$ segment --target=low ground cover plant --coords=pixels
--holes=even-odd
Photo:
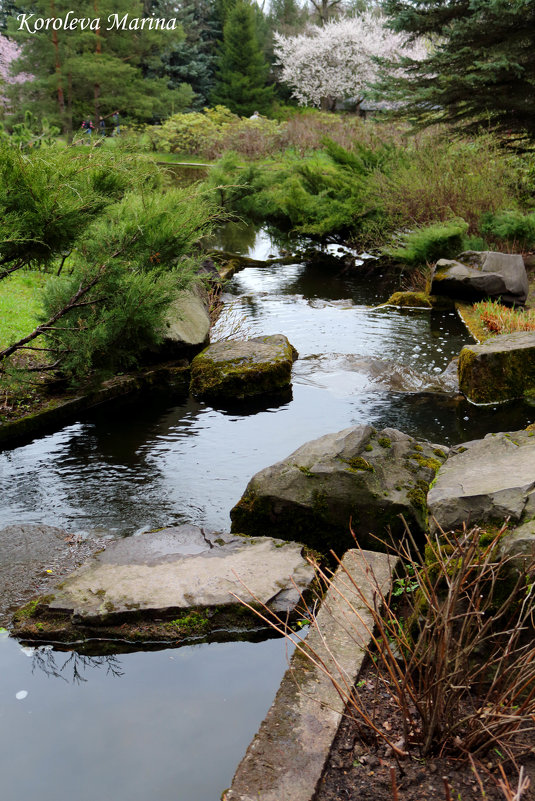
[[[515,308],[507,307],[496,301],[489,300],[474,304],[474,310],[479,320],[484,326],[487,331],[492,334],[505,334],[520,331],[535,331],[535,310],[531,309]]]
[[[509,208],[515,219],[523,216],[521,186],[524,180],[521,159],[501,150],[497,141],[488,134],[473,140],[452,140],[446,130],[440,129],[411,138],[405,137],[400,130],[367,122],[354,127],[352,140],[339,141],[329,132],[314,151],[303,154],[289,148],[270,163],[251,163],[245,167],[239,153],[226,155],[208,177],[211,184],[231,188],[222,198],[230,210],[254,219],[265,219],[291,227],[298,232],[314,236],[337,235],[352,239],[362,246],[385,246],[396,251],[400,237],[414,233],[415,243],[405,255],[412,267],[446,254],[439,249],[444,245],[444,229],[462,226],[464,235],[472,239],[471,245],[484,246],[482,221],[498,220],[502,209]],[[499,244],[502,231],[495,223],[493,239]],[[467,243],[458,239],[461,251]]]

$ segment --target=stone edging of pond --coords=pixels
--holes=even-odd
[[[311,663],[297,647],[292,657],[273,704],[235,773],[231,787],[222,794],[222,801],[280,801],[285,798],[294,801],[312,801],[323,772],[346,705],[324,671]],[[318,626],[311,629],[303,643],[320,654],[336,676],[343,675],[343,686],[352,687],[359,673],[370,639],[371,615],[344,578],[342,568],[338,568],[333,583],[324,599],[317,617]],[[373,608],[370,568],[383,592],[392,580],[395,560],[386,554],[352,549],[345,554],[342,564],[362,591],[369,596],[369,602]],[[341,601],[339,591],[352,600],[355,612],[350,614],[348,602]]]
[[[187,395],[189,391],[190,367],[173,364],[167,364],[132,374],[117,376],[105,382],[97,388],[77,394],[55,396],[38,409],[22,417],[0,424],[0,447],[18,440],[52,431],[76,418],[78,414],[101,404],[147,390],[162,387],[170,388],[175,393]]]

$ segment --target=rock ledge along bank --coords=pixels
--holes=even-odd
[[[261,626],[257,616],[245,608],[231,593],[245,599],[250,599],[249,591],[273,612],[291,616],[304,593],[309,589],[315,573],[303,556],[301,544],[268,538],[253,538],[206,531],[195,526],[186,524],[116,541],[95,555],[43,597],[34,599],[15,613],[13,634],[23,639],[56,639],[66,641],[96,637],[119,638],[136,641],[151,640],[178,641],[190,637],[207,637],[215,629],[245,631]]]
[[[400,515],[404,516],[416,537],[427,529],[427,492],[430,484],[447,455],[448,448],[417,439],[395,429],[388,428],[378,431],[368,425],[360,425],[318,438],[302,446],[283,460],[257,473],[250,481],[241,499],[231,511],[232,531],[259,535],[276,535],[283,538],[298,540],[322,552],[332,549],[340,555],[354,544],[350,529],[350,521],[359,545],[377,550],[381,548],[378,538],[388,538],[387,528],[396,536],[405,530]]]
[[[297,649],[293,655],[271,708],[237,769],[230,789],[223,793],[221,801],[312,801],[327,760],[345,708],[345,703],[320,665],[314,665]],[[305,640],[305,648],[309,646],[341,682],[344,687],[352,687],[360,670],[373,626],[370,613],[355,590],[358,586],[372,607],[374,602],[374,585],[386,592],[391,579],[395,561],[385,554],[351,550],[345,554],[342,563],[354,583],[339,569],[317,615],[317,626],[312,627]]]

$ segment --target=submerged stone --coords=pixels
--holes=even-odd
[[[207,636],[214,628],[241,629],[259,628],[258,618],[244,608],[232,594],[249,600],[249,591],[276,613],[291,614],[313,580],[314,572],[303,557],[301,545],[268,538],[259,539],[205,531],[195,526],[183,525],[114,542],[94,556],[42,598],[36,599],[17,611],[14,617],[14,634],[29,639],[71,639],[79,637],[102,636],[142,639],[179,640],[189,636]]]
[[[246,341],[222,341],[209,346],[194,358],[191,367],[191,383],[190,388],[193,395],[209,400],[216,399],[241,399],[257,395],[271,393],[286,389],[290,385],[292,365],[298,354],[284,335],[272,335],[255,337]]]
[[[522,397],[535,392],[535,332],[517,332],[491,337],[482,344],[465,346],[461,351],[458,364],[460,389],[471,402],[480,404],[498,402]]]
[[[426,495],[429,485],[446,456],[447,449],[414,438],[400,431],[388,428],[378,432],[369,425],[360,425],[308,442],[285,459],[257,473],[250,481],[243,496],[231,512],[232,530],[255,535],[273,535],[290,539],[296,538],[321,551],[333,549],[339,554],[355,544],[349,529],[351,524],[359,545],[377,550],[382,547],[376,538],[388,538],[389,529],[395,537],[404,531],[401,514],[417,536],[425,531],[427,523]]]

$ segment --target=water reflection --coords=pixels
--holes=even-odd
[[[98,798],[120,801],[146,801],[149,797],[164,801],[215,801],[229,784],[236,766],[271,703],[287,662],[287,644],[279,638],[253,644],[244,642],[204,645],[122,655],[118,658],[69,657],[49,649],[31,653],[0,634],[0,657],[2,725],[0,729],[0,768],[2,779],[2,801],[38,798],[42,801],[93,801]]]
[[[106,675],[121,679],[125,674],[118,656],[114,654],[92,656],[72,651],[67,653],[54,651],[51,645],[29,649],[32,661],[31,672],[40,671],[50,678],[57,678],[72,684],[79,684],[88,680],[87,674],[94,669],[104,669]]]

